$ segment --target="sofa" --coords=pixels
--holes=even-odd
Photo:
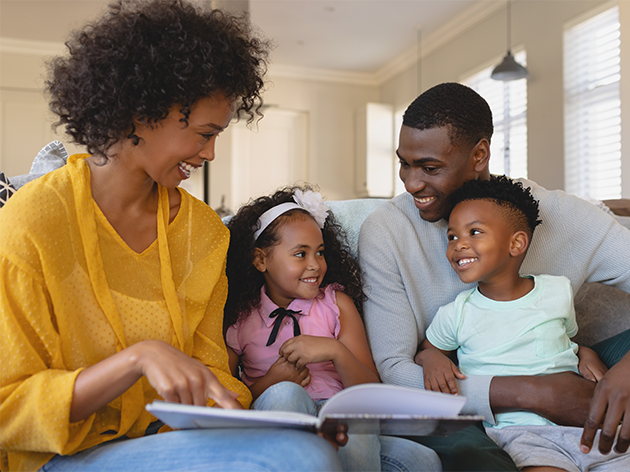
[[[630,294],[610,286],[597,283],[588,283],[583,285],[575,296],[575,306],[579,332],[574,339],[578,344],[589,346],[630,328]],[[0,207],[17,189],[31,180],[64,165],[68,156],[63,144],[55,140],[43,148],[35,157],[29,174],[15,177],[5,177],[0,171]],[[367,199],[362,199],[327,202],[331,209],[346,232],[352,254],[356,257],[359,232],[360,226],[368,215],[386,199]],[[601,209],[612,214],[618,222],[630,230],[630,200],[626,199],[597,202]]]

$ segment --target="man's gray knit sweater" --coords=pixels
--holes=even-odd
[[[453,301],[458,293],[475,285],[462,283],[446,259],[447,238],[446,233],[448,225],[446,220],[430,223],[422,220],[411,195],[407,192],[383,204],[368,217],[361,228],[359,240],[359,260],[364,272],[368,299],[365,305],[365,324],[375,363],[383,382],[406,386],[423,387],[422,368],[414,363],[414,357],[429,325],[439,307]],[[588,202],[560,191],[549,191],[528,180],[520,179],[524,186],[531,188],[535,198],[539,201],[542,224],[536,228],[530,247],[521,269],[522,274],[540,274],[563,275],[570,279],[574,295],[584,282],[601,282],[615,286],[630,293],[630,231],[621,225],[610,215]],[[469,399],[463,413],[484,415],[489,423],[494,421],[489,403],[489,387],[492,376],[478,376],[459,381],[460,393]]]

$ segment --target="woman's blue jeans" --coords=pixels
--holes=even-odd
[[[168,432],[134,439],[121,439],[102,444],[70,456],[56,456],[39,470],[43,472],[112,472],[128,471],[139,472],[190,472],[205,471],[230,472],[341,471],[341,466],[335,450],[327,441],[312,433],[283,429],[223,429],[219,430],[200,429]]]

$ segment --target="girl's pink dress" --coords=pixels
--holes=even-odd
[[[285,317],[275,342],[271,346],[266,347],[275,319],[268,316],[279,307],[268,298],[264,285],[261,290],[261,300],[260,307],[228,329],[226,336],[227,345],[240,356],[243,367],[242,380],[248,387],[264,375],[278,358],[278,351],[285,341],[294,336],[293,321],[290,317]],[[294,315],[298,321],[302,334],[337,339],[340,329],[339,316],[340,312],[336,302],[336,291],[343,288],[337,284],[332,284],[320,289],[318,297],[312,300],[296,299],[287,307],[288,310],[301,311],[301,314]],[[313,400],[327,399],[343,389],[343,384],[332,362],[307,364],[312,379],[306,389]]]

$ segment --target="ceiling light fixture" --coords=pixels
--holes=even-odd
[[[506,81],[516,80],[528,77],[529,74],[527,69],[516,61],[511,52],[511,0],[508,0],[507,5],[507,53],[500,64],[495,67],[491,74],[491,78],[495,80]]]

